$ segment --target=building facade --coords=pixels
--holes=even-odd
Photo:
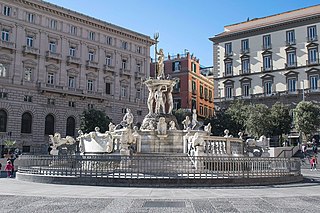
[[[63,137],[67,135],[75,136],[80,124],[80,115],[84,110],[93,108],[105,111],[114,123],[120,123],[126,108],[130,108],[134,114],[136,123],[141,122],[148,111],[145,103],[148,91],[142,84],[142,79],[148,77],[150,68],[150,46],[155,43],[150,37],[67,9],[43,1],[33,0],[1,0],[0,5],[0,28],[1,32],[0,53],[0,143],[9,138],[16,141],[16,147],[25,152],[42,152],[48,148],[48,135],[59,132]]]
[[[318,34],[320,26],[320,5],[309,7],[296,10],[240,23],[226,26],[224,32],[209,39],[213,42],[214,64],[215,94],[215,102],[216,106],[225,107],[233,100],[240,99],[253,103],[263,103],[270,106],[278,101],[287,104],[295,105],[300,101],[304,100],[313,101],[320,101],[319,91],[319,76],[320,72],[319,59],[319,45]]]
[[[174,106],[174,110],[180,109],[180,108],[191,111],[192,109],[196,109],[197,111],[198,118],[201,119],[212,117],[214,110],[213,96],[214,90],[213,81],[206,76],[200,73],[202,69],[200,66],[199,59],[193,56],[189,53],[184,54],[178,54],[174,56],[168,56],[165,61],[164,64],[165,75],[177,79],[177,83],[173,90]],[[154,77],[155,64],[153,62],[150,67],[151,71],[151,77]],[[205,73],[209,72],[211,68],[207,68]]]

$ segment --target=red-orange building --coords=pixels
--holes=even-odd
[[[175,56],[168,56],[164,63],[164,67],[166,76],[169,75],[173,78],[179,79],[178,83],[175,86],[173,91],[174,103],[174,109],[178,109],[180,108],[188,110],[195,109],[197,110],[198,118],[202,119],[208,117],[212,117],[214,112],[214,106],[213,99],[214,89],[213,80],[201,74],[201,70],[200,66],[199,59],[193,56],[189,53],[182,55],[178,54]],[[150,76],[154,77],[155,64],[153,62],[150,67]]]

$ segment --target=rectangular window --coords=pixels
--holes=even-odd
[[[125,50],[127,50],[128,46],[128,43],[124,41],[122,43],[122,48]]]
[[[317,30],[316,26],[311,26],[307,28],[307,36],[308,42],[316,41],[317,39]]]
[[[192,109],[197,109],[197,103],[196,99],[192,99]]]
[[[271,35],[267,35],[263,36],[263,48],[264,50],[271,49]]]
[[[32,96],[26,95],[24,97],[24,101],[27,102],[32,102]]]
[[[242,87],[242,96],[245,97],[250,97],[250,84],[243,84]]]
[[[246,40],[241,40],[241,53],[244,54],[249,52],[249,39],[244,39]]]
[[[203,97],[203,85],[200,85],[200,97]]]
[[[272,70],[272,56],[270,55],[264,55],[263,58],[263,70],[265,71]]]
[[[0,92],[0,99],[7,99],[8,95],[8,93],[4,92]]]
[[[53,29],[57,29],[57,20],[53,20],[53,18],[50,22],[50,28]]]
[[[127,87],[123,86],[121,88],[121,97],[123,98],[127,96]]]
[[[180,109],[181,107],[181,99],[174,99],[173,106],[174,106],[174,110]]]
[[[233,88],[231,86],[227,86],[225,90],[226,95],[224,96],[228,99],[229,99],[233,97]]]
[[[228,76],[232,75],[233,73],[233,68],[232,61],[226,61],[225,64],[225,75]]]
[[[233,54],[232,49],[232,43],[225,43],[225,56],[231,56]]]
[[[54,73],[48,73],[47,79],[47,83],[53,85],[54,83]]]
[[[68,103],[69,107],[75,107],[75,102],[73,101],[69,101],[69,105]]]
[[[112,37],[108,36],[106,38],[106,42],[108,45],[112,45],[112,39],[113,41]]]
[[[68,79],[68,87],[71,88],[75,88],[75,77],[71,76],[69,76]]]
[[[4,41],[9,41],[9,31],[5,29],[3,29],[1,35],[1,39]]]
[[[318,89],[318,82],[319,78],[318,75],[312,75],[314,76],[310,76],[310,90],[313,91],[317,91]]]
[[[126,70],[127,66],[127,60],[126,59],[122,59],[122,69],[125,70]]]
[[[77,27],[72,25],[70,27],[70,34],[75,35],[77,34]]]
[[[11,7],[5,6],[3,8],[3,14],[6,16],[11,16]]]
[[[33,37],[31,36],[27,36],[26,41],[26,46],[31,47],[33,47]]]
[[[90,31],[89,34],[89,39],[91,40],[95,40],[95,32]]]
[[[7,73],[6,72],[6,67],[2,64],[0,64],[0,77],[6,77]]]
[[[54,41],[50,41],[49,44],[49,51],[52,53],[56,53],[56,42]]]
[[[195,93],[196,93],[196,87],[197,89],[196,82],[194,81],[192,81],[192,92]]]
[[[76,48],[74,47],[70,47],[69,50],[69,56],[75,57],[76,55]]]
[[[297,80],[295,78],[291,78],[289,79],[288,80],[288,91],[289,93],[293,93],[296,92],[297,84]]]
[[[141,46],[137,46],[137,53],[141,54],[142,53],[142,49]]]
[[[295,31],[293,30],[289,30],[291,31],[287,31],[286,34],[286,44],[288,45],[292,45],[296,43],[295,40]]]
[[[35,15],[33,13],[29,13],[28,12],[27,17],[28,22],[33,23],[34,23],[35,19]]]
[[[107,55],[106,58],[106,64],[107,66],[111,66],[112,64],[112,59],[110,55]]]
[[[87,80],[87,90],[89,91],[93,91],[93,80],[89,80],[91,79]]]
[[[294,52],[288,52],[287,55],[287,67],[296,67],[296,53]]]
[[[137,72],[141,72],[141,64],[139,63],[136,64],[137,70]]]
[[[106,94],[112,95],[111,94],[111,83],[106,83]]]
[[[266,81],[264,84],[264,94],[268,96],[272,94],[272,81]]]
[[[173,62],[172,66],[173,64],[173,71],[176,72],[180,71],[181,68],[180,61],[177,61]]]
[[[55,99],[49,98],[47,100],[47,104],[50,105],[55,105]]]
[[[242,72],[243,74],[248,73],[250,73],[250,63],[249,58],[246,58],[242,60],[241,63]]]
[[[94,61],[94,52],[93,51],[89,51],[88,54],[88,60],[90,61]]]
[[[318,49],[316,48],[312,48],[308,49],[308,63],[307,63],[308,65],[313,64],[317,64],[318,62]]]
[[[32,68],[25,68],[24,79],[26,81],[31,81],[32,79]]]

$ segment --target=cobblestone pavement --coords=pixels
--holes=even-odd
[[[139,188],[117,187],[105,187],[60,185],[46,184],[24,182],[14,179],[0,178],[0,213],[13,212],[25,212],[29,213],[36,212],[79,212],[138,213],[177,212],[181,213],[196,212],[288,212],[319,212],[320,206],[320,171],[311,171],[303,168],[302,173],[307,179],[301,183],[282,185],[242,187],[189,188]]]

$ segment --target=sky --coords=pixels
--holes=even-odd
[[[182,54],[188,51],[200,60],[200,64],[204,66],[213,66],[213,55],[212,42],[208,39],[224,31],[224,26],[246,21],[248,19],[259,18],[314,5],[320,4],[320,0],[227,0],[223,1],[213,0],[165,0],[159,1],[137,0],[44,0],[71,10],[123,27],[143,34],[153,38],[154,33],[158,32],[160,36],[158,46],[164,50],[165,55],[171,55]],[[154,45],[151,48],[151,57],[154,58]]]

